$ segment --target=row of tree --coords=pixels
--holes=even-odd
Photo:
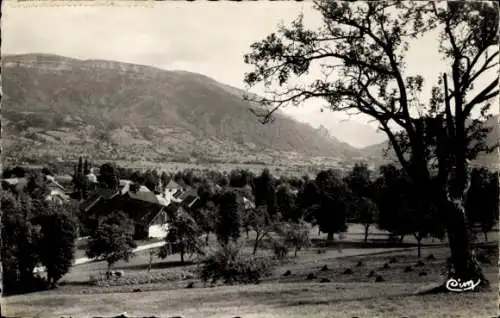
[[[53,287],[62,276],[67,273],[72,263],[77,234],[78,222],[74,216],[75,207],[70,203],[61,205],[45,199],[49,192],[45,178],[41,175],[29,175],[28,184],[24,191],[15,194],[4,190],[1,194],[2,220],[2,245],[1,250],[3,270],[3,290],[6,294],[27,292],[48,287]],[[43,279],[37,276],[34,271],[37,266],[45,266],[47,276]]]
[[[411,187],[426,210],[436,209],[445,223],[451,255],[451,261],[457,277],[465,281],[482,277],[481,267],[473,257],[466,208],[472,175],[470,162],[482,152],[488,152],[498,148],[498,138],[488,142],[487,137],[491,129],[484,123],[492,117],[491,106],[498,95],[499,11],[497,2],[446,2],[422,1],[404,2],[398,1],[338,2],[323,0],[314,0],[314,9],[322,16],[321,25],[316,28],[308,27],[302,14],[288,26],[282,25],[274,32],[250,46],[250,52],[244,56],[245,63],[252,66],[252,71],[245,74],[245,82],[250,87],[265,85],[270,93],[263,96],[255,94],[247,98],[268,107],[271,111],[261,114],[263,123],[272,122],[273,113],[288,105],[299,105],[310,99],[322,99],[329,110],[369,116],[387,136],[391,147],[405,173],[411,181]],[[421,60],[411,60],[410,45],[431,34],[438,34],[435,56],[443,61],[444,70],[433,79],[424,78],[421,74],[409,73],[407,66],[412,63],[419,64]],[[430,90],[431,100],[423,100],[424,81],[437,80]],[[321,78],[310,78],[310,68],[319,67],[325,71]]]
[[[155,170],[149,170],[143,173],[128,170],[109,164],[103,164],[100,169],[99,180],[109,186],[113,186],[122,174],[134,181],[157,191],[161,183],[165,184],[172,178],[178,182],[198,188],[198,193],[203,203],[201,208],[194,212],[193,216],[207,233],[215,232],[216,211],[229,214],[237,212],[242,215],[237,223],[247,231],[251,229],[257,232],[256,249],[258,240],[267,235],[276,222],[296,222],[303,219],[318,226],[321,232],[327,233],[329,241],[335,233],[344,232],[347,228],[347,221],[364,225],[366,242],[371,225],[376,225],[380,229],[388,231],[392,236],[401,240],[406,236],[414,236],[419,244],[425,237],[443,238],[445,233],[444,221],[438,212],[437,207],[423,201],[419,189],[414,188],[410,178],[404,170],[392,165],[381,166],[379,176],[374,175],[365,164],[356,164],[344,177],[339,171],[327,170],[319,172],[315,179],[291,177],[274,178],[266,168],[259,177],[247,170],[236,169],[227,174],[210,170],[202,171],[186,170],[173,174],[159,173]],[[484,168],[472,169],[471,189],[466,202],[469,229],[478,224],[486,237],[497,220],[498,190],[497,175]],[[256,208],[249,211],[239,208],[242,204],[237,205],[238,196],[247,198],[255,202]],[[216,191],[216,185],[223,189],[232,189],[222,195],[220,191]],[[80,160],[77,171],[81,171],[86,165]],[[267,225],[259,229],[257,223],[262,223]]]
[[[202,253],[210,232],[215,234],[220,245],[225,246],[239,239],[243,231],[255,233],[253,248],[254,255],[265,240],[272,243],[276,250],[294,247],[295,252],[308,245],[310,224],[318,225],[320,231],[328,234],[327,239],[333,239],[333,234],[346,231],[348,222],[363,224],[365,228],[365,242],[368,238],[369,227],[375,225],[381,229],[389,231],[393,237],[414,236],[419,243],[426,237],[443,238],[445,233],[444,222],[434,206],[425,205],[403,170],[390,165],[380,167],[380,175],[374,177],[366,165],[358,164],[344,176],[333,170],[322,171],[312,180],[305,178],[279,179],[272,176],[266,168],[258,177],[246,171],[233,171],[231,181],[224,187],[217,187],[212,180],[204,178],[198,186],[198,193],[201,203],[196,209],[181,211],[171,221],[171,230],[167,236],[167,248],[160,253],[161,258],[178,251],[183,262],[185,253]],[[53,286],[69,269],[73,256],[75,238],[81,225],[78,218],[79,212],[75,202],[63,205],[55,205],[45,199],[48,193],[47,182],[42,174],[28,176],[28,183],[24,191],[18,193],[2,192],[3,223],[2,234],[3,243],[2,247],[5,293],[31,290],[39,281],[32,272],[37,265],[44,265],[47,271],[46,286]],[[110,267],[119,260],[128,260],[137,244],[132,240],[133,224],[123,212],[116,211],[105,216],[98,222],[99,226],[92,234],[87,249],[88,257],[103,257]],[[486,236],[498,219],[498,175],[482,168],[472,170],[471,187],[466,203],[469,225],[479,224]]]

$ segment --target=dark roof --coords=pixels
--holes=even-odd
[[[175,195],[173,196],[183,201],[187,199],[189,197],[197,197],[198,195],[197,191],[196,190],[191,188],[191,189],[188,190],[183,192],[178,196],[176,197]]]
[[[101,200],[108,200],[114,197],[118,194],[118,190],[108,189],[102,188],[98,188],[84,201],[80,204],[80,209],[87,211],[90,209]]]
[[[127,194],[131,199],[147,202],[153,204],[161,205],[160,203],[153,192],[147,191],[140,191],[134,192],[132,191],[128,191]]]
[[[177,190],[179,191],[176,191],[173,195],[174,198],[179,199],[183,193],[183,191],[181,190]]]
[[[197,196],[189,195],[188,196],[184,198],[181,202],[182,206],[189,208],[193,208],[191,207],[197,202],[199,198]]]
[[[167,183],[168,184],[164,187],[167,189],[171,189],[180,188],[182,187],[176,182],[172,179]]]

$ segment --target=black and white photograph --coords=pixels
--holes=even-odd
[[[97,1],[3,0],[1,4],[1,153],[0,171],[1,287],[0,318],[30,317],[91,318],[96,317],[227,318],[335,318],[500,317],[499,260],[499,4],[495,1],[166,1],[132,0]]]

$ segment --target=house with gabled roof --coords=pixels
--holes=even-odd
[[[135,223],[134,239],[144,239],[148,237],[158,237],[156,226],[165,227],[168,221],[168,218],[164,211],[167,206],[164,201],[160,201],[154,193],[144,186],[135,184],[127,180],[120,180],[120,186],[116,189],[107,189],[99,188],[90,195],[88,199],[84,201],[80,204],[80,208],[83,212],[99,216],[117,210],[125,212]],[[156,227],[152,227],[152,221]]]

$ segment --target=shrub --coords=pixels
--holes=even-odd
[[[258,258],[254,256],[240,254],[240,247],[232,243],[228,243],[230,244],[221,246],[212,254],[206,257],[200,264],[199,273],[200,279],[205,283],[210,280],[213,285],[222,279],[224,284],[230,284],[241,283],[245,284],[254,283],[259,283],[262,276],[269,274],[273,266],[273,262],[265,258]]]
[[[289,246],[294,248],[294,256],[296,256],[298,251],[303,248],[307,248],[311,246],[311,242],[309,236],[309,228],[305,222],[301,221],[302,222],[287,224],[284,235],[285,245]]]
[[[288,253],[288,249],[287,245],[279,240],[274,240],[271,242],[273,251],[275,256],[278,260],[284,260]]]

